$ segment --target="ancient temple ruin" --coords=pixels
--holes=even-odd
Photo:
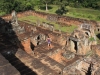
[[[84,55],[89,51],[91,50],[91,45],[96,45],[97,43],[96,39],[96,35],[95,35],[93,26],[89,24],[85,23],[84,23],[80,25],[80,27],[73,31],[73,32],[69,38],[69,41],[70,45],[68,46],[70,46],[69,50],[79,55]]]
[[[0,18],[0,60],[1,58],[0,65],[0,75],[100,75],[100,46],[98,43],[97,39],[99,34],[95,34],[95,30],[99,32],[99,25],[96,25],[97,23],[93,21],[88,21],[88,19],[85,23],[84,20],[80,19],[72,18],[73,17],[58,16],[53,14],[49,14],[40,12],[32,11],[26,11],[22,13],[18,13],[18,14],[14,11],[13,10],[12,14],[7,15]],[[54,29],[54,25],[44,22],[39,23],[38,19],[36,23],[30,23],[32,22],[27,23],[23,21],[20,21],[17,19],[21,17],[21,15],[24,16],[38,16],[45,19],[50,21],[51,22],[55,21],[56,22],[60,24],[62,24],[70,26],[73,22],[77,25],[78,23],[78,28],[74,30],[71,34],[65,32],[57,31]],[[52,48],[50,49],[48,49],[47,42],[46,40],[48,35],[51,37],[52,41],[51,40]]]

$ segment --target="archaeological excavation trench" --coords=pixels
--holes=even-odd
[[[13,11],[11,15],[2,16],[2,18],[0,18],[0,75],[100,75],[100,58],[98,52],[99,54],[99,47],[100,45],[97,45],[95,40],[96,38],[96,34],[95,36],[94,30],[91,24],[96,24],[93,20],[90,24],[86,23],[81,24],[81,22],[84,20],[67,17],[63,17],[55,15],[32,11],[28,11],[21,13],[15,14],[17,12]],[[24,17],[25,15],[25,14],[33,16],[38,16],[42,18],[46,18],[47,20],[54,21],[54,20],[61,24],[70,25],[68,21],[71,20],[70,22],[74,20],[75,25],[76,24],[80,24],[79,28],[78,28],[71,33],[72,34],[64,33],[59,31],[55,31],[53,25],[51,25],[44,23],[36,25],[36,23],[27,23],[22,21],[18,21],[17,17],[18,18],[20,18],[22,16],[21,14],[23,14]],[[46,40],[48,35],[50,36],[52,40],[51,43],[51,49],[48,49],[47,42]],[[97,54],[92,54],[92,52],[93,51]],[[90,39],[91,36],[93,40],[94,38],[94,41]],[[98,31],[99,33],[99,29],[97,29]]]

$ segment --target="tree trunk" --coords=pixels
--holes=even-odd
[[[48,11],[47,2],[46,4],[46,11]]]

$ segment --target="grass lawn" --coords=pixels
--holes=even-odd
[[[68,7],[66,8],[70,11],[66,14],[64,15],[74,17],[78,18],[82,18],[84,19],[93,20],[100,21],[100,13],[99,15],[100,11],[99,10],[95,10],[87,8],[74,8]]]
[[[45,11],[45,6],[45,5],[41,7],[43,8],[38,9],[38,7],[36,6],[33,8],[37,11],[44,12],[48,13],[55,14],[55,12],[58,8],[58,6],[54,5],[49,5],[48,7],[48,11]]]
[[[66,9],[67,8],[69,12],[68,12],[65,14],[63,15],[67,16],[71,16],[72,17],[86,19],[91,20],[100,21],[100,13],[99,15],[100,11],[99,10],[95,10],[87,8],[76,8],[68,7],[67,5]],[[37,21],[41,23],[44,22],[49,23],[54,25],[55,30],[62,30],[60,31],[71,33],[74,29],[78,28],[74,25],[68,27],[66,26],[62,27],[57,24],[54,22],[47,21],[46,19],[41,18],[33,16],[27,16],[25,17],[19,18],[19,20],[23,21],[27,20],[28,21],[36,23]],[[45,6],[42,6],[39,10],[37,6],[35,6],[35,10],[37,11],[44,12],[52,14],[55,14],[55,12],[58,8],[58,6],[54,5],[49,5],[48,9],[50,10],[46,11],[45,10]]]
[[[65,14],[63,15],[67,16],[71,16],[72,17],[86,19],[91,20],[100,21],[100,13],[99,15],[100,11],[100,10],[96,10],[87,8],[73,8],[68,6],[66,7],[68,10],[69,11]],[[49,5],[49,10],[47,11],[45,11],[45,7],[46,6],[42,6],[42,8],[41,7],[38,11],[37,5],[35,8],[36,11],[46,12],[46,13],[57,14],[55,12],[59,7],[55,5]],[[44,9],[41,9],[43,8],[44,8]]]
[[[7,13],[0,11],[0,16],[5,15]]]
[[[74,25],[70,26],[65,26],[61,27],[60,25],[56,24],[56,22],[52,22],[48,21],[45,19],[34,16],[26,16],[18,19],[18,20],[22,21],[27,22],[27,23],[31,22],[36,23],[37,21],[41,23],[44,22],[49,23],[53,25],[54,25],[55,30],[61,30],[61,31],[70,33],[73,32],[74,29],[78,27]],[[28,21],[29,21],[29,22],[28,22]]]

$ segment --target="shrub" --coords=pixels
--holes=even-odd
[[[56,10],[56,14],[61,15],[65,14],[69,11],[64,7],[59,8],[61,9]]]
[[[90,19],[93,18],[92,15],[88,15],[89,20]]]
[[[90,37],[89,39],[90,41],[94,41],[96,40],[92,37]]]
[[[100,20],[100,16],[96,16],[98,17],[95,19]]]

